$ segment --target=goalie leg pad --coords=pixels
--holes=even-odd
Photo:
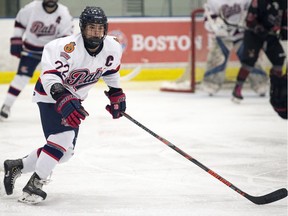
[[[225,41],[220,38],[216,37],[216,38],[213,42],[211,51],[209,53],[207,63],[207,70],[205,73],[202,85],[202,89],[210,94],[213,94],[220,90],[221,87],[225,80],[225,71],[230,53],[230,49],[232,48],[232,42]]]

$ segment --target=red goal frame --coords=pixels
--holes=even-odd
[[[199,8],[192,11],[191,16],[191,54],[190,59],[191,63],[191,91],[189,92],[193,93],[195,92],[196,86],[196,65],[195,63],[196,61],[194,56],[196,55],[195,36],[196,38],[196,18],[199,14],[203,14],[204,13],[204,9],[203,8]]]

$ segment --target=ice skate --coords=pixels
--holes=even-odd
[[[232,96],[232,101],[236,103],[240,103],[243,99],[243,97],[241,93],[242,87],[241,85],[236,85],[233,91],[232,95],[233,97]]]
[[[10,107],[4,104],[1,109],[0,114],[0,119],[7,119],[9,117],[10,113]]]
[[[46,199],[47,195],[42,189],[43,185],[46,182],[42,180],[41,180],[39,176],[35,173],[34,173],[26,185],[23,189],[23,195],[17,200],[20,202],[30,204],[36,204],[41,202]]]
[[[14,187],[16,179],[21,176],[21,169],[23,169],[23,164],[22,159],[19,159],[15,160],[5,160],[4,163],[4,173],[5,171],[4,178],[4,184],[5,190],[7,195],[11,195],[13,192]]]

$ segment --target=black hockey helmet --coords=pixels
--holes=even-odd
[[[102,8],[99,7],[87,6],[81,14],[79,18],[79,24],[82,35],[85,45],[89,48],[95,48],[100,45],[103,41],[107,34],[108,29],[108,25],[107,18]],[[104,26],[104,33],[103,37],[99,38],[92,38],[90,39],[86,38],[83,32],[87,24],[103,24]]]

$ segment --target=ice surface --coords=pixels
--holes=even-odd
[[[14,194],[10,196],[3,195],[3,185],[0,200],[0,216],[12,215],[48,216],[84,216],[88,215],[111,216],[242,216],[287,216],[287,198],[271,204],[260,206],[255,205],[180,155],[127,119],[113,120],[104,108],[108,101],[103,93],[105,86],[100,82],[90,93],[84,104],[90,115],[81,126],[75,155],[68,163],[57,166],[52,175],[52,182],[44,188],[48,195],[45,201],[35,206],[31,206],[16,202],[22,189],[30,177],[27,173],[17,180]],[[161,83],[137,83],[123,84],[127,97],[127,113],[154,132],[166,139],[247,193],[256,196],[266,194],[283,187],[287,188],[287,121],[280,119],[270,106],[268,97],[260,98],[248,90],[243,92],[245,98],[242,104],[235,104],[230,101],[231,89],[222,91],[212,98],[201,92],[194,94],[161,92],[157,90]],[[21,94],[12,109],[11,118],[0,123],[0,161],[2,165],[4,160],[22,157],[46,143],[41,128],[37,105],[31,102],[33,85],[29,85]],[[9,85],[0,85],[0,104],[3,100]]]

